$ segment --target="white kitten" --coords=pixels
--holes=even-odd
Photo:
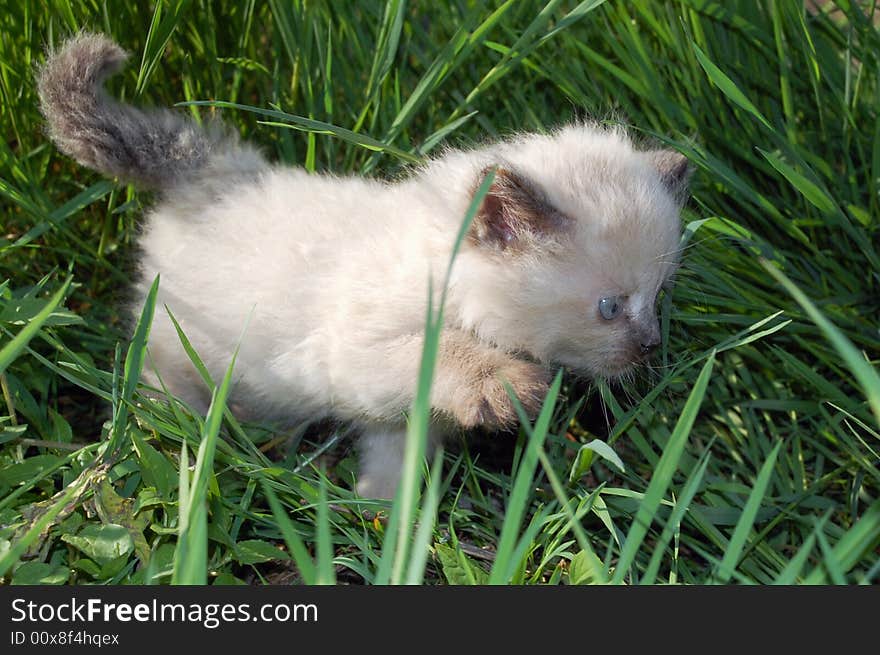
[[[680,229],[679,214],[689,175],[686,159],[671,151],[637,151],[623,132],[584,124],[568,126],[548,135],[526,135],[470,151],[449,151],[397,183],[322,175],[270,165],[256,151],[216,129],[204,130],[177,112],[143,110],[118,103],[102,92],[102,80],[125,60],[124,52],[103,36],[81,34],[50,57],[39,78],[42,107],[53,139],[64,152],[103,173],[161,190],[161,200],[144,221],[138,290],[142,299],[156,275],[161,274],[158,306],[168,305],[215,379],[220,379],[248,317],[252,316],[238,359],[233,397],[252,417],[290,419],[329,417],[354,423],[361,428],[362,469],[357,489],[362,494],[390,498],[396,488],[402,461],[406,412],[412,402],[421,354],[429,277],[442,281],[455,238],[473,194],[489,170],[496,168],[496,178],[478,213],[453,268],[432,396],[438,439],[453,425],[507,427],[516,424],[515,411],[502,383],[507,380],[527,410],[534,413],[544,397],[549,366],[563,365],[584,375],[616,377],[649,355],[661,341],[655,309],[657,294],[676,266]],[[184,352],[168,315],[158,310],[148,342],[155,368],[172,392],[200,409],[206,407],[207,391]]]

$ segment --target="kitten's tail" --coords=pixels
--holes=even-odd
[[[120,69],[129,55],[104,35],[83,33],[68,40],[59,50],[52,52],[38,74],[38,87],[42,112],[48,123],[49,134],[60,150],[84,165],[111,177],[118,177],[146,188],[165,188],[181,181],[205,165],[211,156],[235,147],[235,139],[218,127],[206,130],[181,113],[165,109],[145,110],[121,103],[108,96],[103,88],[103,80]]]

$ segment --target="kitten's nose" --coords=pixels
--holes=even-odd
[[[661,341],[652,339],[647,343],[640,343],[640,348],[642,356],[647,356],[653,353],[657,348],[660,344]]]
[[[661,332],[658,320],[653,314],[649,316],[642,316],[635,326],[635,340],[639,345],[640,355],[645,358],[652,354],[661,343]]]

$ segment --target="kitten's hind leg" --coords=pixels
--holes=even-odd
[[[364,426],[359,442],[360,454],[360,470],[356,487],[358,495],[367,498],[391,499],[395,496],[402,474],[406,445],[407,427],[403,424],[393,424],[375,423]],[[436,446],[442,439],[442,432],[432,425],[428,432],[428,442],[426,446],[426,455],[430,456]]]

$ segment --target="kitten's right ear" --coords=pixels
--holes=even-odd
[[[682,205],[686,201],[688,192],[688,185],[693,169],[685,156],[675,150],[665,149],[650,151],[646,153],[652,165],[659,173],[663,184],[674,198]]]
[[[490,172],[494,170],[494,179],[475,216],[468,235],[472,243],[502,250],[522,250],[557,232],[571,221],[548,203],[540,192],[524,177],[508,169],[489,167],[482,171],[479,179],[480,184]]]

